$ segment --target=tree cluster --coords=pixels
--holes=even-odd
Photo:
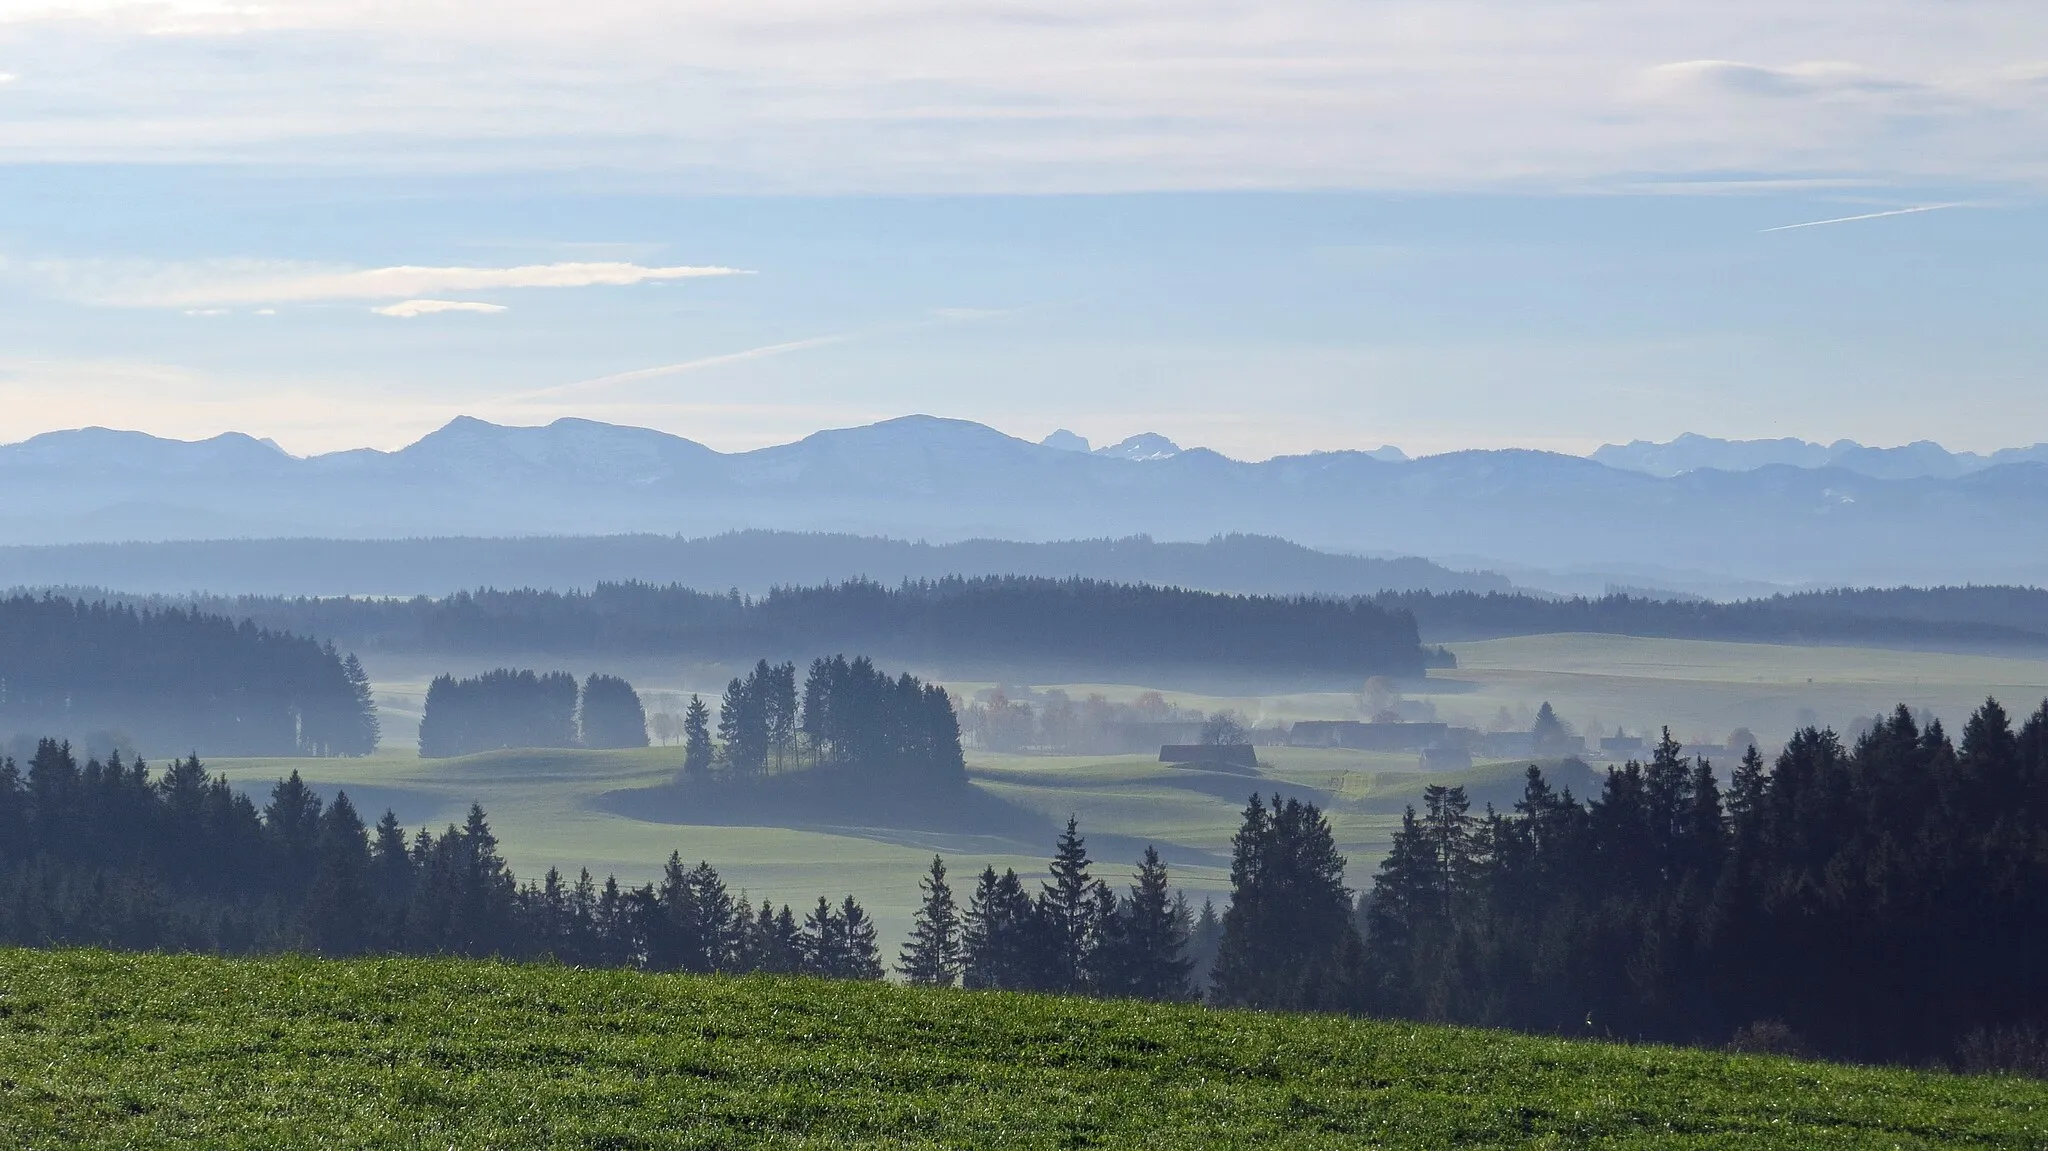
[[[0,599],[0,734],[120,732],[132,746],[176,751],[202,747],[212,754],[239,756],[358,755],[374,751],[379,733],[377,712],[360,662],[310,638],[178,608],[156,610],[25,595]]]
[[[732,679],[719,703],[715,746],[708,726],[709,708],[693,695],[681,725],[685,743],[684,782],[715,772],[739,779],[793,767],[837,769],[892,782],[956,783],[966,779],[960,732],[950,696],[940,687],[903,672],[892,678],[863,655],[850,660],[841,655],[813,660],[799,693],[794,663],[773,665],[762,659],[746,677]]]
[[[580,690],[574,677],[564,672],[536,673],[530,670],[500,669],[460,681],[449,675],[438,676],[430,685],[419,730],[419,753],[424,758],[456,756],[504,748],[623,748],[648,746],[647,721],[637,693],[628,682],[615,676],[592,674]]]
[[[1196,917],[1182,894],[1170,892],[1167,869],[1155,850],[1148,846],[1126,895],[1096,877],[1076,822],[1070,818],[1056,845],[1048,879],[1034,896],[1012,868],[999,876],[991,866],[983,869],[964,911],[953,897],[943,860],[936,856],[921,887],[924,896],[911,938],[902,949],[897,970],[912,984],[1017,990],[1178,1001],[1196,997],[1190,976],[1196,962],[1188,954]]]
[[[835,905],[823,898],[806,917],[732,895],[709,864],[687,867],[672,854],[659,881],[632,888],[582,872],[572,881],[553,869],[538,883],[518,881],[503,860],[484,812],[473,805],[463,826],[408,836],[392,813],[367,828],[344,792],[327,803],[295,773],[274,786],[263,809],[191,757],[154,776],[142,762],[78,762],[66,745],[45,739],[24,773],[10,758],[0,768],[0,943],[247,952],[300,949],[331,955],[389,952],[555,959],[567,963],[684,971],[769,971],[872,980],[882,974],[873,921],[850,895]]]
[[[1345,1006],[1370,1012],[1528,1029],[1720,1044],[1738,1032],[1794,1035],[1803,1048],[1864,1060],[1940,1058],[1992,1031],[2048,1027],[2048,704],[2015,731],[2000,705],[1987,701],[1953,745],[1937,721],[1922,726],[1903,705],[1846,748],[1833,731],[1801,730],[1769,768],[1752,747],[1724,787],[1710,763],[1685,757],[1667,731],[1650,762],[1614,768],[1589,802],[1556,792],[1532,766],[1515,813],[1474,815],[1459,788],[1431,788],[1422,812],[1409,811],[1363,907],[1364,955],[1343,989]]]

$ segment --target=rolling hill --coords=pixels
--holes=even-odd
[[[1357,1020],[771,978],[684,977],[449,960],[216,959],[192,956],[0,951],[0,1137],[13,1146],[575,1148],[712,1147],[1272,1147],[2039,1148],[2048,1137],[2048,1084]]]

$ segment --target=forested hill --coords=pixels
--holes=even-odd
[[[0,598],[0,745],[15,737],[54,734],[161,756],[201,747],[222,755],[365,755],[377,744],[377,720],[366,677],[356,660],[304,636],[197,610],[77,602],[57,596]]]
[[[1903,589],[1819,592],[1725,603],[1653,599],[1628,596],[1550,598],[1523,594],[1393,593],[1373,597],[1373,602],[1414,616],[1423,642],[1434,644],[1509,636],[1577,632],[1749,642],[1828,644],[1946,650],[2036,650],[2048,647],[2048,592],[2024,588]]]
[[[698,538],[662,535],[463,537],[392,539],[231,539],[0,547],[0,587],[98,585],[141,594],[176,594],[200,588],[227,595],[440,595],[453,588],[520,587],[561,590],[593,588],[599,582],[639,581],[763,594],[776,586],[815,586],[861,577],[892,585],[902,580],[991,575],[1092,578],[1244,594],[1366,595],[1391,590],[1510,591],[1510,581],[1491,572],[1456,571],[1420,558],[1378,558],[1321,551],[1270,536],[1231,534],[1199,542],[1160,541],[1144,536],[1035,542],[983,539],[939,544],[847,534],[750,530]]]
[[[603,583],[588,592],[478,590],[435,599],[388,600],[237,597],[198,600],[200,607],[251,619],[258,625],[320,635],[357,650],[618,655],[675,653],[710,658],[798,658],[859,649],[895,660],[915,660],[959,676],[1031,669],[1100,675],[1177,669],[1341,677],[1420,674],[1427,661],[1410,614],[1363,599],[1240,596],[1080,579],[957,577],[885,587],[867,580],[807,588],[779,588],[760,598],[638,583]]]
[[[2018,629],[2048,638],[2048,589],[2000,584],[1917,588],[1842,588],[1773,597],[1757,602],[1800,612],[1854,617],[1921,621],[1933,624],[1987,624]]]

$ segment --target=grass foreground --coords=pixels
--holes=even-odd
[[[42,1147],[946,1147],[2009,1147],[2048,1147],[2048,1085],[1394,1023],[783,979],[667,976],[449,960],[226,959],[81,951],[0,950],[0,1145]]]

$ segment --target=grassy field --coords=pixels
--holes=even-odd
[[[472,673],[493,662],[416,656],[370,663],[390,739],[387,753],[363,760],[218,760],[214,765],[256,791],[295,767],[328,789],[344,787],[371,816],[391,807],[410,826],[457,821],[473,799],[487,807],[513,866],[523,875],[585,866],[635,882],[651,877],[671,850],[711,862],[753,897],[803,905],[819,894],[853,893],[877,915],[886,940],[901,937],[914,909],[918,878],[933,852],[944,853],[962,886],[985,864],[1037,873],[1059,822],[1077,815],[1105,874],[1120,876],[1148,843],[1156,844],[1194,897],[1224,891],[1229,841],[1248,792],[1282,790],[1316,800],[1330,813],[1355,886],[1366,886],[1405,805],[1432,782],[1465,784],[1478,801],[1508,805],[1517,790],[1520,764],[1487,765],[1442,776],[1422,775],[1412,755],[1266,748],[1256,777],[1161,766],[1150,757],[969,755],[974,785],[1020,813],[999,830],[964,824],[943,829],[861,826],[831,812],[795,813],[771,827],[667,822],[601,798],[666,780],[680,759],[674,749],[621,752],[530,751],[422,762],[408,746],[419,697],[437,671]],[[1997,694],[2015,711],[2032,710],[2048,692],[2048,662],[1888,651],[1559,634],[1455,645],[1461,666],[1408,689],[1451,722],[1486,728],[1503,709],[1524,725],[1545,699],[1582,728],[1671,724],[1681,738],[1717,741],[1747,725],[1769,742],[1808,718],[1844,726],[1902,700],[1949,718],[1952,731],[1985,694]],[[1178,703],[1207,710],[1232,707],[1261,722],[1358,716],[1358,702],[1350,692],[1206,695],[1167,691]],[[731,668],[640,661],[613,668],[534,657],[514,665],[623,672],[654,699],[694,689],[714,694]],[[1146,685],[1068,684],[1071,696],[1135,697]]]
[[[1150,757],[970,756],[971,784],[1012,807],[1019,818],[997,831],[967,825],[938,831],[846,824],[825,813],[794,813],[774,827],[665,822],[603,804],[604,796],[671,779],[680,754],[672,748],[639,751],[530,750],[432,761],[400,752],[352,760],[216,760],[209,765],[259,797],[274,780],[295,769],[327,793],[345,789],[370,820],[389,807],[410,827],[459,822],[471,801],[485,806],[507,857],[522,877],[536,878],[550,866],[615,873],[630,883],[652,878],[671,851],[712,862],[733,886],[761,898],[802,906],[820,894],[857,896],[874,915],[889,946],[907,931],[918,897],[917,882],[934,852],[945,855],[961,889],[983,865],[1041,873],[1058,827],[1071,814],[1077,816],[1106,877],[1121,878],[1148,844],[1157,845],[1192,898],[1226,892],[1229,844],[1246,799],[1254,789],[1307,797],[1327,807],[1342,847],[1352,855],[1354,884],[1365,884],[1407,804],[1430,782],[1463,782],[1478,796],[1506,804],[1519,788],[1520,765],[1502,765],[1440,775],[1418,773],[1412,756],[1284,748],[1261,749],[1265,765],[1253,776],[1163,766]]]
[[[2048,1144],[2048,1084],[1350,1020],[792,980],[683,977],[432,960],[327,961],[0,951],[0,1140],[13,1147],[313,1147],[523,1148],[940,1147],[981,1148],[1162,1147],[2038,1148]]]

